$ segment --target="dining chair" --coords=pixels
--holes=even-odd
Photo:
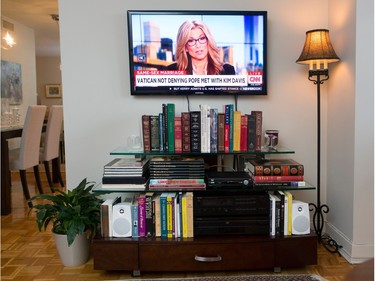
[[[54,192],[53,183],[50,172],[49,165],[50,161],[52,161],[52,167],[56,172],[61,187],[64,187],[64,183],[61,175],[59,154],[60,140],[61,133],[62,129],[63,119],[63,105],[54,105],[50,107],[50,108],[44,142],[42,147],[40,149],[40,161],[44,163],[47,178],[51,191]]]
[[[46,106],[42,105],[33,105],[28,107],[22,132],[20,143],[20,147],[9,151],[9,162],[11,170],[19,170],[21,179],[22,186],[25,198],[30,208],[34,205],[29,201],[30,195],[26,175],[26,170],[33,167],[36,182],[39,193],[43,193],[39,172],[39,150],[44,119],[46,111]]]

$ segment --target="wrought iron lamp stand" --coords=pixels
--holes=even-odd
[[[322,232],[324,225],[324,218],[323,214],[329,213],[329,207],[325,204],[321,204],[320,195],[320,170],[321,152],[320,154],[321,146],[321,140],[320,131],[321,133],[320,122],[321,124],[320,117],[321,113],[320,106],[320,85],[329,79],[328,69],[324,69],[322,70],[309,70],[309,75],[308,79],[314,83],[317,87],[317,200],[316,204],[310,202],[310,211],[314,211],[313,218],[313,223],[314,229],[318,237],[318,242],[322,244],[328,251],[332,253],[336,253],[342,246],[338,245],[330,236]]]

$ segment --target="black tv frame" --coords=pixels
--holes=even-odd
[[[187,10],[127,10],[128,41],[129,47],[129,66],[131,94],[135,96],[166,95],[199,95],[226,95],[249,96],[253,95],[257,96],[262,95],[267,95],[267,82],[268,78],[267,67],[267,11],[209,11]],[[250,88],[260,88],[251,86],[240,88],[243,90],[236,90],[239,88],[229,86],[227,89],[211,90],[207,90],[207,88],[195,87],[173,87],[169,86],[147,87],[135,87],[135,65],[140,63],[134,61],[135,51],[134,51],[137,46],[134,46],[133,37],[133,29],[132,16],[166,16],[168,15],[181,16],[181,24],[184,18],[189,15],[194,16],[200,16],[204,18],[206,16],[261,16],[263,28],[262,29],[263,46],[262,59],[262,84],[260,90]],[[157,66],[162,70],[168,68],[165,66]],[[171,38],[175,45],[175,38]],[[179,26],[175,26],[177,32]],[[173,90],[177,88],[179,90]]]

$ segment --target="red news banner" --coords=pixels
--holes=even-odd
[[[251,85],[262,85],[262,71],[250,72],[245,75],[186,75],[185,71],[165,70],[137,70],[135,73],[135,85],[138,87],[146,87],[169,86],[183,86],[206,87],[230,86],[245,87]]]

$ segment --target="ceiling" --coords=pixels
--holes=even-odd
[[[35,34],[36,52],[36,56],[60,56],[59,24],[51,18],[51,14],[58,14],[58,0],[1,0],[1,15],[20,23],[34,30]],[[16,37],[17,30],[14,31]]]

